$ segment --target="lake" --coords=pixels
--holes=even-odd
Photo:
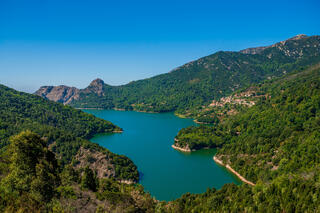
[[[184,119],[177,117],[172,113],[146,113],[130,111],[98,110],[82,110],[103,119],[108,120],[123,128],[124,132],[120,133],[96,135],[91,141],[97,143],[115,153],[128,156],[137,166],[140,173],[140,182],[148,192],[157,199],[169,201],[175,199],[188,192],[193,193],[200,193],[205,192],[208,187],[221,188],[224,184],[233,182],[237,184],[242,183],[234,175],[228,172],[225,168],[218,165],[212,159],[217,150],[202,150],[190,153],[183,153],[173,149],[171,146],[174,142],[174,138],[180,129],[186,127],[193,125],[197,125],[190,119]]]

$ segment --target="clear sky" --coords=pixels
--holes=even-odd
[[[149,0],[145,1],[135,0],[100,0],[0,0],[0,83],[22,91],[33,92],[43,85],[59,85],[63,84],[80,88],[84,88],[95,78],[101,78],[108,84],[117,85],[167,72],[187,62],[215,52],[219,50],[232,50],[237,51],[244,48],[271,44],[302,33],[309,35],[320,35],[320,0],[291,1],[273,0],[256,0],[252,1],[240,0],[210,0],[179,1],[171,0]]]

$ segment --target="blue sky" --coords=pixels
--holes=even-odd
[[[190,61],[215,52],[219,50],[232,50],[237,51],[244,48],[271,44],[302,33],[309,35],[320,35],[320,4],[318,0],[290,1],[273,0],[265,1],[232,1],[228,0],[210,1],[199,0],[195,1],[154,0],[144,1],[137,0],[133,1],[115,0],[111,1],[85,0],[0,0],[0,83],[22,91],[33,92],[42,85],[58,85],[62,84],[84,88],[94,79],[98,77],[103,79],[108,84],[117,85],[167,72],[174,68]]]

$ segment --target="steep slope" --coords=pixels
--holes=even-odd
[[[137,181],[139,176],[137,169],[131,160],[124,156],[120,156],[112,153],[106,149],[88,141],[94,134],[100,133],[117,132],[122,129],[107,121],[94,117],[94,116],[61,104],[46,100],[38,96],[16,91],[0,84],[0,151],[4,151],[8,145],[10,136],[17,134],[22,131],[26,130],[30,130],[38,134],[46,141],[50,148],[57,156],[63,166],[72,162],[76,166],[80,161],[76,159],[76,155],[80,152],[95,152],[99,159],[103,158],[107,164],[99,166],[99,172],[107,171],[104,176],[114,177],[120,180],[128,180]],[[95,165],[99,165],[94,163],[94,156],[85,156],[93,160],[84,166],[88,165],[94,169],[98,169]]]
[[[225,52],[221,51],[211,55],[204,57],[181,66],[166,74],[159,75],[151,78],[132,82],[122,86],[111,86],[104,84],[102,80],[92,82],[89,87],[80,91],[68,104],[75,107],[82,108],[112,108],[153,112],[176,111],[184,114],[186,110],[200,107],[209,104],[212,100],[216,100],[253,83],[257,83],[266,79],[284,75],[286,73],[320,62],[320,36],[302,36],[300,35],[287,40],[267,47],[245,50],[238,52]],[[50,93],[46,94],[40,91],[36,91],[38,95],[46,97],[50,100]]]

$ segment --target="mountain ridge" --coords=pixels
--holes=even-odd
[[[271,47],[274,47],[279,44],[284,44],[288,41],[293,40],[298,40],[303,38],[307,38],[308,36],[305,34],[299,34],[295,36],[290,38],[283,41],[278,42],[272,45],[257,47],[253,47],[244,49],[239,51],[240,52],[246,54],[258,54],[262,52],[264,50]]]
[[[66,93],[47,94],[39,90],[35,93],[50,100],[55,100],[50,96],[57,97],[58,100],[77,108],[98,108],[111,109],[115,108],[129,110],[156,112],[176,111],[181,113],[188,109],[200,107],[220,98],[230,94],[237,90],[253,83],[257,83],[269,78],[283,75],[294,70],[302,69],[307,66],[320,62],[320,36],[313,36],[299,35],[266,47],[258,47],[240,51],[241,52],[225,51],[220,51],[193,61],[187,63],[174,69],[168,73],[162,74],[149,78],[131,82],[127,84],[119,86],[111,86],[106,84],[100,79],[96,79],[87,87],[65,100],[64,94],[70,94],[72,90],[69,86]]]

